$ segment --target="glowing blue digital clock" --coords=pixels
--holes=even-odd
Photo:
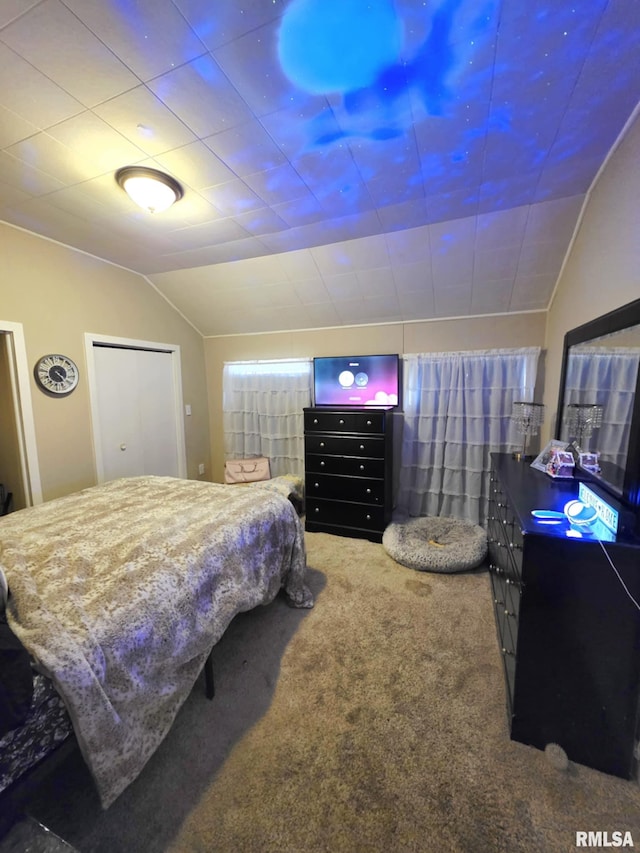
[[[578,497],[581,502],[586,505],[594,508],[597,512],[599,520],[614,534],[618,532],[619,515],[618,511],[587,487],[584,482],[580,482]]]

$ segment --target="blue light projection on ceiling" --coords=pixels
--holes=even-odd
[[[482,47],[483,38],[495,33],[497,0],[477,4],[473,14],[469,16],[466,0],[445,0],[422,7],[423,19],[419,23],[425,34],[416,42],[416,22],[406,11],[398,13],[390,0],[372,0],[365,4],[357,0],[292,0],[282,18],[278,36],[278,55],[282,71],[295,86],[313,95],[334,96],[330,108],[319,111],[309,122],[309,148],[329,145],[344,138],[361,138],[380,141],[402,136],[414,123],[427,117],[445,115],[456,99],[455,78],[465,71],[471,55]]]
[[[372,0],[365,5],[359,0],[294,0],[285,12],[279,34],[278,52],[282,68],[287,77],[302,89],[314,94],[345,93],[372,85],[385,69],[398,61],[401,45],[401,26],[390,0]]]

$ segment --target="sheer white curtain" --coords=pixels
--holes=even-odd
[[[605,349],[601,347],[573,346],[570,353],[565,381],[565,407],[571,403],[592,403],[603,405],[602,425],[591,441],[593,448],[601,451],[601,460],[615,464],[624,470],[629,443],[631,418],[634,403],[640,356],[638,348],[617,347]],[[565,425],[567,419],[563,417],[563,440],[569,440]],[[591,446],[587,439],[585,446]]]
[[[412,516],[442,515],[468,519],[479,524],[485,524],[491,452],[516,450],[521,446],[521,438],[515,431],[511,418],[512,403],[517,400],[533,400],[540,347],[504,350],[404,355],[404,421],[397,509]]]
[[[310,360],[225,363],[223,370],[223,423],[225,454],[228,459],[261,455],[269,458],[272,476],[288,474],[304,477],[304,440],[303,407],[311,405],[312,393],[312,364]]]

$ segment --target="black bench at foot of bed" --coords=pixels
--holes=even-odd
[[[25,804],[44,776],[52,772],[77,746],[71,721],[63,701],[51,681],[40,673],[34,673],[33,686],[33,698],[29,714],[23,723],[0,738],[0,839],[8,831],[19,816]],[[209,654],[204,666],[205,690],[208,699],[213,699],[215,693],[212,654]]]
[[[0,738],[0,835],[4,834],[14,821],[23,803],[42,778],[45,762],[47,773],[68,754],[75,745],[73,728],[64,703],[50,680],[37,672],[33,680],[34,690],[31,708],[24,722]]]

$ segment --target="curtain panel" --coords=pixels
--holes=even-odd
[[[442,515],[468,519],[478,524],[486,524],[491,452],[512,451],[521,448],[521,440],[511,419],[512,403],[518,400],[533,401],[540,348],[517,349],[451,353],[412,354],[404,356],[404,417],[398,497],[396,503],[398,512],[414,516]]]
[[[312,362],[308,360],[288,361],[226,363],[223,368],[223,422],[225,457],[229,459],[264,456],[270,459],[272,477],[288,474],[304,477],[304,439],[303,408],[312,404]]]
[[[595,403],[603,406],[602,423],[597,434],[584,441],[584,447],[590,447],[590,441],[596,443],[592,448],[601,451],[601,460],[617,465],[621,470],[625,469],[630,436],[630,429],[639,365],[639,352],[637,348],[613,348],[574,346],[570,351],[565,382],[564,415],[568,414],[565,406],[572,403]],[[563,417],[562,440],[569,440],[565,417]]]

